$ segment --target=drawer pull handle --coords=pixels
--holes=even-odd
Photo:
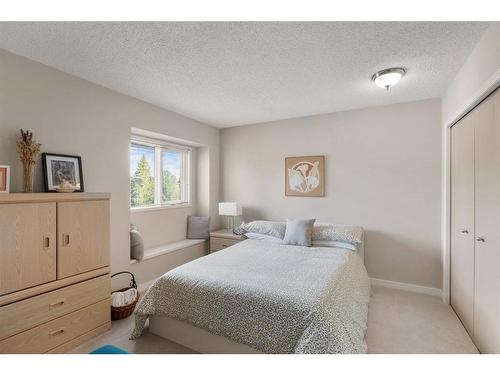
[[[65,303],[65,300],[61,300],[50,304],[49,307],[49,308],[53,308],[61,306]]]
[[[43,247],[45,248],[49,248],[50,246],[50,237],[44,237],[43,242]]]
[[[478,237],[476,240],[476,241],[481,242],[485,242],[485,239],[481,237]]]
[[[461,232],[461,233],[465,234],[468,234],[470,232],[466,229],[462,229]]]
[[[61,328],[61,329],[54,331],[50,332],[49,335],[50,336],[56,336],[65,332],[65,328]]]
[[[69,234],[63,234],[63,246],[69,246],[70,242],[70,238]]]

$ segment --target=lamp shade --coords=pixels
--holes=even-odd
[[[241,205],[240,205],[235,202],[219,202],[219,215],[232,216],[237,216],[242,215],[242,209]]]

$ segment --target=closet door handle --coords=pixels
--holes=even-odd
[[[485,242],[485,239],[482,237],[477,237],[476,241],[479,242]]]
[[[461,232],[461,233],[465,234],[468,234],[470,232],[466,229],[462,229]]]
[[[50,237],[44,237],[43,240],[43,247],[45,248],[49,248],[50,246]]]

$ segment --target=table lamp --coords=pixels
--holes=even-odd
[[[242,206],[235,202],[219,202],[219,215],[223,216],[227,216],[227,230],[232,232],[234,228],[234,217],[242,215]]]

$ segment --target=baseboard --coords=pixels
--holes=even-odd
[[[372,285],[382,286],[384,287],[408,291],[429,295],[435,296],[442,297],[442,290],[437,288],[428,287],[419,285],[392,281],[382,279],[370,278]]]

